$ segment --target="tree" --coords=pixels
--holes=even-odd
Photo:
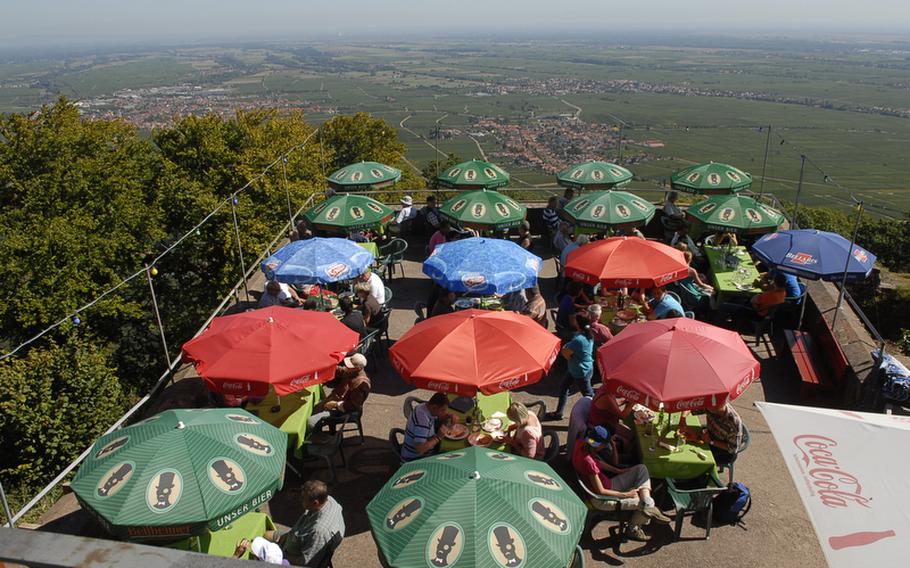
[[[463,161],[457,154],[451,153],[445,159],[438,162],[438,170],[436,160],[428,161],[421,171],[422,176],[426,179],[429,187],[436,190],[439,187],[436,181],[436,177],[442,172],[444,172],[455,165]]]
[[[116,373],[105,352],[96,341],[81,338],[74,331],[63,337],[61,343],[51,342],[32,349],[23,357],[9,358],[0,363],[0,441],[4,449],[0,456],[0,476],[7,487],[39,489],[52,479],[76,456],[85,449],[123,413],[125,402]]]

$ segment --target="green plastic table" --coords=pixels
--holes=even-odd
[[[199,536],[181,540],[167,546],[175,549],[200,552],[212,555],[226,557],[232,557],[238,543],[245,538],[251,541],[257,537],[264,537],[267,531],[275,530],[275,526],[268,514],[257,512],[251,512],[240,517],[231,524],[220,530],[212,532],[211,531]],[[240,558],[249,560],[249,550]]]
[[[380,255],[378,245],[374,242],[358,242],[357,244],[372,254],[377,261]]]
[[[307,430],[307,421],[312,414],[314,406],[324,397],[322,385],[315,385],[301,391],[280,398],[280,406],[278,399],[273,390],[259,403],[247,405],[246,410],[261,418],[268,423],[277,427],[289,436],[289,447],[293,448],[296,456],[302,456],[301,450],[306,440]]]
[[[731,248],[732,254],[741,261],[737,268],[727,267],[724,262],[724,248],[720,247],[705,246],[704,251],[711,270],[712,282],[717,294],[717,300],[721,302],[732,296],[753,296],[762,292],[762,290],[753,286],[748,288],[740,288],[739,286],[751,285],[761,276],[745,247],[739,246]]]
[[[492,416],[496,411],[505,414],[512,401],[510,391],[504,391],[493,395],[485,395],[479,392],[475,398],[477,407],[479,411],[479,422],[483,422]],[[456,450],[463,449],[469,446],[467,439],[459,440],[452,440],[445,438],[441,438],[438,451],[441,453]],[[450,408],[449,412],[453,414],[459,418],[459,422],[465,423],[466,414],[462,413]],[[500,451],[504,451],[508,449],[507,444],[502,444],[496,445],[492,444],[488,447]],[[507,428],[511,422],[506,418],[503,418],[503,429]],[[451,401],[456,395],[449,395]],[[472,413],[471,417],[473,421],[476,417]]]
[[[702,442],[694,443],[685,441],[677,452],[672,452],[653,442],[663,439],[671,447],[676,445],[676,428],[680,417],[679,413],[673,414],[663,413],[663,421],[655,421],[655,434],[649,437],[645,435],[648,426],[635,424],[635,429],[642,461],[652,478],[682,480],[695,478],[716,469],[715,460],[708,444]],[[687,427],[702,430],[698,417],[689,414],[686,419]],[[656,435],[668,427],[669,431],[662,439]],[[700,457],[696,450],[704,456]]]

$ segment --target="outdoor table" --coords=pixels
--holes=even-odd
[[[374,258],[377,262],[380,256],[378,245],[374,242],[358,242],[357,244],[364,249],[373,254]]]
[[[659,413],[654,423],[654,434],[650,437],[645,435],[647,428],[646,424],[634,424],[637,439],[642,460],[652,478],[681,480],[695,478],[714,470],[716,466],[709,444],[702,442],[684,442],[680,447],[680,451],[672,452],[655,443],[662,440],[672,447],[676,444],[676,430],[680,414]],[[686,418],[687,427],[701,431],[702,427],[697,417],[690,414]],[[656,437],[666,428],[670,430],[661,438]],[[704,458],[699,457],[695,450],[700,451]],[[654,442],[654,451],[650,449]],[[658,420],[662,416],[663,420]]]
[[[602,324],[607,325],[611,332],[615,335],[626,329],[627,325],[619,325],[614,320],[619,310],[616,307],[611,307],[611,303],[615,306],[615,302],[610,302],[606,296],[596,296],[594,301],[602,306],[601,316],[600,320]],[[634,311],[639,314],[639,320],[642,320],[642,310],[641,306],[635,303],[630,303],[625,309]]]
[[[273,389],[261,402],[247,404],[246,410],[278,428],[289,436],[289,447],[293,448],[295,455],[299,457],[307,435],[307,421],[312,414],[314,406],[324,397],[322,385],[315,385],[287,396],[281,397],[280,402]]]
[[[276,530],[272,520],[267,514],[259,512],[250,512],[238,518],[225,528],[215,531],[209,531],[197,537],[191,537],[170,544],[166,547],[181,550],[201,552],[206,554],[224,557],[232,557],[239,542],[244,538],[250,541],[257,537],[264,537],[268,531]],[[249,559],[249,549],[239,558]]]
[[[495,311],[503,310],[504,306],[500,297],[495,296],[480,296],[470,297],[466,296],[456,299],[453,306],[456,310],[473,309],[479,309]]]
[[[458,421],[463,424],[467,424],[466,420],[469,416],[473,420],[469,427],[474,423],[480,424],[491,417],[496,412],[506,413],[511,402],[511,394],[508,390],[492,395],[485,395],[478,393],[475,399],[478,412],[474,414],[473,410],[463,413],[450,407],[449,412],[458,417]],[[441,436],[438,451],[441,453],[465,448],[470,445],[467,439],[459,440],[451,440]],[[488,448],[500,451],[508,450],[508,444],[501,444],[491,444]],[[504,432],[511,423],[507,418],[502,417]],[[456,398],[456,395],[449,395],[450,401]]]
[[[761,293],[762,289],[754,287],[754,283],[761,276],[745,247],[740,246],[729,248],[721,247],[705,246],[704,251],[711,270],[712,282],[716,292],[718,302],[722,302],[731,296],[751,296]],[[740,261],[737,267],[729,267],[723,260],[728,251],[734,257]]]

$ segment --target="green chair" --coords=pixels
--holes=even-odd
[[[734,464],[738,457],[738,455],[746,451],[750,445],[751,441],[751,434],[745,423],[742,423],[742,439],[739,447],[729,462],[717,462],[717,469],[718,473],[722,473],[724,470],[728,470],[728,483],[733,483],[734,477]]]
[[[400,238],[396,238],[379,249],[380,255],[379,261],[383,275],[383,279],[389,279],[395,275],[396,270],[400,271],[403,276],[405,274],[402,265],[404,254],[408,247],[407,241]]]
[[[406,420],[410,418],[410,417],[417,405],[418,405],[428,401],[414,396],[407,396],[403,404],[403,413]]]
[[[705,540],[709,538],[712,524],[713,504],[714,497],[726,489],[714,471],[702,478],[691,481],[686,481],[684,486],[679,480],[675,482],[671,479],[666,479],[667,493],[673,502],[676,513],[675,518],[675,539],[680,540],[683,522],[685,517],[699,513],[705,512],[706,533]]]
[[[621,509],[621,500],[597,494],[588,488],[580,476],[576,472],[576,478],[580,487],[587,496],[587,498],[582,497],[588,509],[583,535],[590,535],[594,527],[600,522],[606,520],[619,523],[619,533],[620,543],[626,542],[626,530],[634,511]],[[611,508],[603,509],[604,505]]]
[[[584,553],[580,546],[576,544],[576,550],[572,562],[569,566],[569,568],[585,568],[585,564]]]

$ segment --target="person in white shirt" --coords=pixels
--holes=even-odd
[[[395,220],[395,224],[401,225],[406,222],[412,220],[417,216],[417,212],[413,207],[413,201],[411,196],[405,195],[400,201],[402,208],[398,213]]]
[[[385,289],[384,284],[379,276],[374,272],[368,268],[366,271],[359,276],[359,281],[364,282],[368,282],[370,286],[371,295],[376,299],[379,304],[384,304],[386,300]]]
[[[269,280],[258,304],[259,308],[269,307],[278,305],[291,306],[300,306],[303,302],[297,294],[289,285],[272,280]]]

